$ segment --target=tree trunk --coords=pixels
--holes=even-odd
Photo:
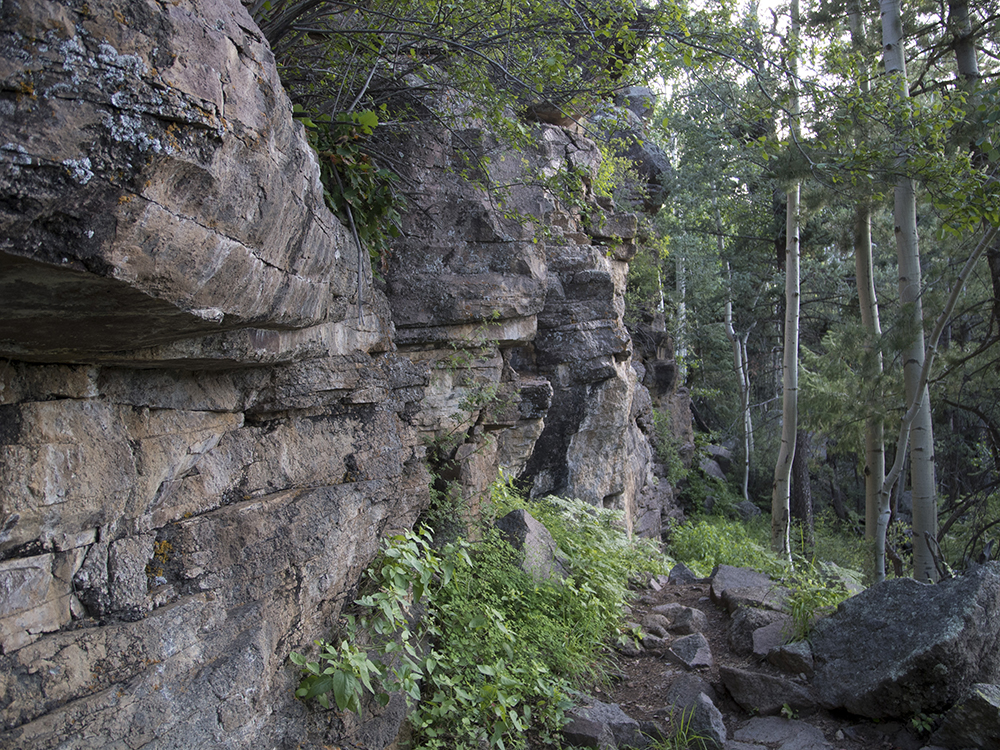
[[[896,78],[899,103],[898,156],[896,166],[899,171],[894,189],[894,214],[900,302],[905,312],[912,339],[903,352],[903,371],[907,402],[917,403],[917,410],[910,428],[910,453],[913,514],[914,576],[919,580],[936,580],[937,574],[927,535],[936,537],[937,515],[933,436],[930,401],[926,383],[920,386],[925,354],[921,292],[921,274],[915,196],[913,182],[905,173],[906,155],[903,133],[909,123],[906,111],[908,87],[899,0],[881,0],[884,63],[887,73]],[[880,507],[880,513],[889,509]]]
[[[804,544],[803,554],[807,557],[811,555],[814,545],[814,521],[811,482],[808,466],[808,462],[810,454],[810,434],[805,430],[799,429],[797,433],[796,446],[792,469],[793,477],[792,490],[790,506],[791,516],[799,522]]]
[[[856,279],[862,323],[871,341],[877,346],[877,340],[881,335],[879,311],[874,283],[870,197],[866,196],[855,205],[854,228],[854,244]],[[884,435],[884,422],[880,417],[870,416],[865,422],[865,539],[875,539],[878,516],[878,500],[885,474]],[[865,54],[865,38],[864,23],[859,0],[848,0],[848,11],[852,42],[855,51]],[[881,350],[876,350],[874,360],[870,362],[865,375],[867,381],[880,384],[883,367]],[[866,67],[861,74],[862,94],[868,95],[867,71]],[[855,121],[855,141],[860,142],[862,138],[860,122]],[[880,393],[873,393],[872,398],[881,400]]]
[[[683,253],[677,252],[675,256],[675,267],[677,302],[676,310],[675,343],[675,360],[677,364],[677,382],[681,387],[686,383],[687,375],[687,359],[688,355],[687,342],[688,337],[687,324],[686,285],[686,268]],[[665,308],[663,291],[661,283],[660,288],[659,312],[664,312]]]
[[[772,493],[771,545],[773,550],[790,559],[789,527],[790,523],[790,489],[791,471],[796,445],[797,415],[799,315],[800,301],[799,279],[800,185],[797,179],[787,192],[785,260],[785,320],[782,389],[783,394],[781,443],[775,469]],[[790,0],[790,27],[789,79],[791,90],[789,109],[789,128],[793,139],[800,140],[797,65],[799,34],[799,0]]]

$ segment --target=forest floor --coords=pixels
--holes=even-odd
[[[713,701],[723,715],[728,737],[725,750],[899,750],[918,750],[930,746],[909,727],[899,722],[876,722],[844,713],[835,714],[824,710],[802,711],[790,717],[763,718],[752,715],[735,703],[724,688],[718,671],[722,665],[787,677],[765,661],[735,653],[729,643],[730,616],[722,606],[711,601],[708,582],[687,584],[665,584],[659,592],[649,588],[633,603],[631,620],[639,622],[657,605],[675,603],[701,610],[707,616],[708,626],[702,632],[712,648],[712,665],[696,672],[714,687]],[[650,721],[668,724],[671,710],[664,697],[675,679],[685,674],[685,668],[669,661],[664,654],[643,650],[636,657],[615,653],[616,664],[610,684],[594,687],[595,698],[603,702],[617,704],[632,718],[640,722]],[[808,727],[814,727],[822,733],[822,739]]]

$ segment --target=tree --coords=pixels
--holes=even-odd
[[[800,298],[800,181],[795,179],[786,194],[785,289],[785,314],[782,377],[783,382],[781,443],[775,469],[771,513],[771,548],[785,556],[790,556],[790,488],[798,425],[798,354]],[[798,93],[798,65],[800,22],[798,0],[790,0],[789,61],[790,100],[788,110],[788,128],[791,141],[796,145],[801,143],[800,108]]]

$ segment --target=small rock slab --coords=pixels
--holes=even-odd
[[[731,615],[739,608],[748,606],[781,610],[787,591],[775,583],[769,576],[749,569],[719,564],[713,571],[711,578],[711,595],[712,601],[725,607]]]
[[[758,750],[762,747],[776,748],[776,750],[832,750],[833,746],[827,741],[819,729],[803,721],[786,719],[778,717],[759,717],[748,720],[733,733],[736,742],[726,743],[725,750]]]
[[[674,603],[669,603],[653,607],[653,612],[669,618],[668,630],[673,633],[681,635],[688,635],[706,630],[708,626],[707,616],[701,610]]]
[[[523,553],[522,569],[537,581],[545,581],[554,575],[563,578],[566,574],[565,567],[559,557],[558,547],[548,530],[524,509],[516,509],[496,521],[495,525],[503,534],[509,544],[515,549]]]
[[[814,673],[814,663],[811,646],[808,641],[797,641],[772,650],[767,655],[768,662],[782,671],[794,675],[803,674],[807,677],[812,677]]]
[[[681,585],[695,583],[703,580],[694,574],[687,566],[682,563],[678,563],[670,570],[668,578],[669,583],[676,585]]]
[[[648,651],[654,651],[658,652],[667,650],[670,644],[670,640],[646,633],[643,637],[641,642],[644,649]]]
[[[665,638],[672,624],[666,615],[658,613],[654,607],[654,611],[643,618],[641,625],[644,632],[661,638]]]
[[[735,505],[736,512],[743,521],[748,521],[757,516],[761,515],[762,513],[761,509],[748,500],[743,500]]]
[[[715,690],[707,680],[695,674],[688,673],[680,675],[672,683],[666,694],[667,705],[682,709],[692,707],[696,702],[698,695],[703,693],[710,698],[713,702],[717,700]]]
[[[971,747],[993,749],[1000,748],[1000,686],[994,684],[980,683],[972,686],[969,695],[946,712],[942,725],[931,737],[932,742],[947,748],[962,748]]]
[[[721,666],[720,676],[724,685],[737,703],[746,710],[765,716],[778,715],[786,704],[795,711],[816,708],[816,700],[808,689],[799,684],[784,678],[736,668]]]
[[[722,714],[707,695],[700,693],[696,698],[693,708],[693,712],[690,717],[688,727],[692,735],[702,738],[705,744],[710,748],[723,748],[727,739],[727,733]]]
[[[772,610],[753,607],[743,607],[734,614],[729,627],[729,645],[737,654],[748,655],[754,652],[754,643],[753,636],[754,632],[773,623],[780,623],[790,631],[792,627],[792,620],[789,615]]]
[[[590,705],[577,707],[567,712],[570,722],[561,730],[568,743],[584,747],[603,748],[611,749],[618,747],[643,748],[649,743],[641,733],[639,723],[627,715],[618,704],[609,704],[594,700]]]
[[[714,663],[709,644],[706,638],[700,633],[696,633],[676,639],[668,650],[668,655],[679,664],[689,670],[693,670],[701,668],[710,668]]]
[[[765,659],[771,651],[779,648],[785,644],[790,634],[788,623],[778,620],[755,630],[752,634],[753,654],[761,659]]]

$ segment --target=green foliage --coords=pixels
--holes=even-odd
[[[727,565],[750,568],[774,576],[781,576],[788,571],[787,565],[781,558],[770,551],[766,545],[757,540],[745,524],[717,516],[709,516],[690,521],[673,530],[669,544],[670,552],[699,576],[708,576],[716,565]]]
[[[922,737],[928,737],[934,728],[936,722],[941,716],[934,714],[930,715],[923,713],[917,713],[910,718],[910,726],[916,733]]]
[[[666,472],[665,478],[676,486],[687,478],[690,470],[685,467],[680,456],[680,440],[673,433],[669,411],[663,409],[654,409],[653,414],[656,442],[657,455]]]
[[[355,603],[362,614],[345,617],[341,640],[317,643],[321,653],[315,661],[296,653],[290,657],[304,672],[297,695],[345,710],[360,712],[364,694],[375,694],[384,703],[394,691],[406,694],[414,704],[410,717],[416,748],[523,747],[526,737],[555,744],[571,699],[572,681],[598,677],[601,648],[608,638],[622,634],[622,609],[628,597],[627,578],[638,571],[663,571],[667,567],[651,545],[629,543],[614,514],[573,501],[551,498],[532,504],[557,539],[570,574],[566,579],[537,583],[519,569],[514,551],[493,528],[484,530],[480,542],[452,542],[435,551],[429,532],[404,533],[386,541],[381,554],[367,574],[369,592]],[[490,490],[499,511],[523,504],[508,478],[499,480]]]
[[[748,568],[767,574],[780,581],[789,591],[785,606],[793,621],[793,637],[800,640],[807,636],[816,618],[831,611],[850,595],[844,580],[860,585],[861,574],[835,564],[796,556],[794,565],[790,566],[780,557],[769,550],[766,541],[767,530],[760,524],[749,526],[740,522],[712,516],[686,523],[673,531],[669,547],[673,554],[699,576],[708,576],[716,565],[729,565]]]
[[[629,146],[620,139],[615,139],[607,143],[598,143],[602,157],[597,174],[592,183],[592,189],[595,196],[606,198],[613,198],[618,202],[630,203],[635,197],[633,192],[642,181],[638,174],[635,164],[631,159],[618,155],[617,152],[624,152]]]
[[[695,711],[694,707],[676,712],[672,709],[669,718],[668,736],[664,739],[651,741],[648,747],[652,750],[706,750],[713,745],[707,738],[696,733],[691,726]]]
[[[799,561],[792,574],[785,579],[784,584],[789,590],[784,606],[792,618],[792,640],[803,640],[808,637],[817,618],[830,613],[843,601],[851,595],[844,583],[834,575],[821,563]]]
[[[333,118],[325,114],[308,118],[299,104],[295,109],[300,121],[305,125],[309,142],[319,158],[325,199],[330,209],[354,231],[376,266],[388,256],[390,238],[399,236],[400,210],[404,203],[395,189],[398,179],[392,171],[379,167],[366,152],[368,140],[380,122],[375,111],[354,112]]]

